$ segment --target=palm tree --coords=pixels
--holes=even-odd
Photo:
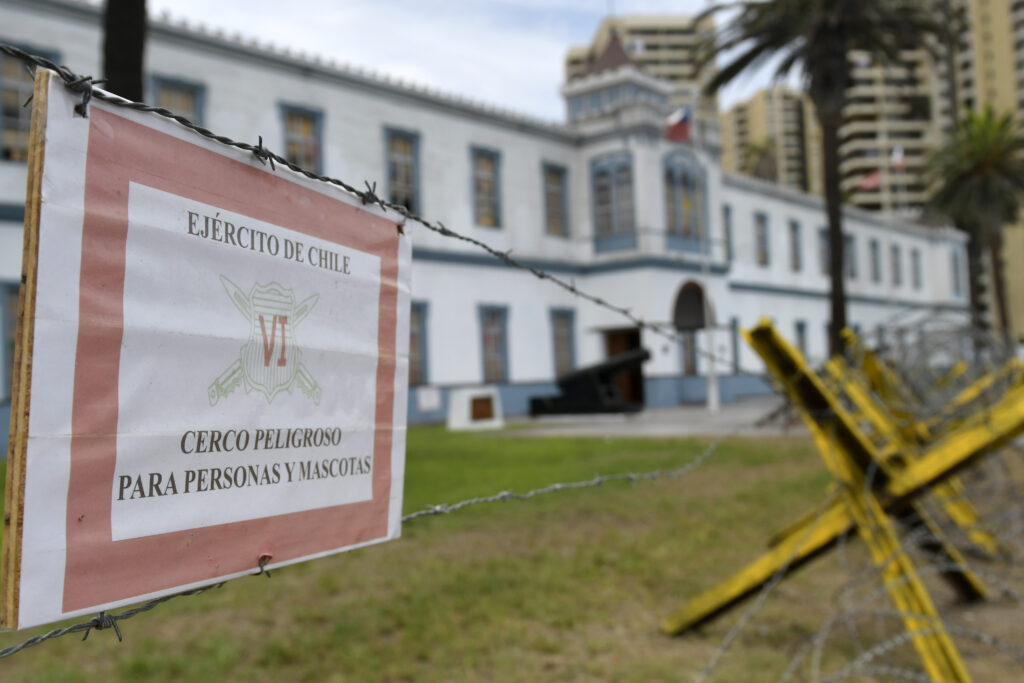
[[[862,51],[892,63],[901,63],[901,51],[922,46],[927,36],[936,34],[939,28],[930,17],[926,0],[745,0],[714,5],[702,14],[701,19],[726,9],[736,12],[718,31],[714,40],[706,42],[698,59],[704,65],[725,52],[728,62],[705,84],[705,93],[712,94],[749,68],[761,66],[773,58],[778,59],[775,74],[778,79],[797,69],[801,73],[822,131],[824,182],[830,241],[831,305],[830,347],[832,354],[842,353],[843,341],[839,333],[846,324],[846,302],[844,276],[844,243],[841,222],[841,193],[839,167],[839,130],[842,123],[847,90],[852,84],[850,51]]]
[[[970,291],[972,306],[972,323],[977,329],[985,326],[980,277],[983,270],[983,252],[987,247],[991,261],[995,299],[1002,334],[1006,343],[1010,342],[1010,325],[1002,267],[1002,225],[1016,221],[1024,191],[1024,135],[1011,113],[998,114],[990,106],[982,111],[969,111],[944,144],[932,154],[927,165],[927,179],[934,189],[932,203],[969,234],[968,253]]]

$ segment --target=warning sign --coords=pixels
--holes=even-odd
[[[36,87],[26,224],[23,301],[19,314],[2,581],[4,626],[22,628],[151,598],[253,572],[263,556],[275,567],[399,536],[404,461],[408,340],[410,245],[387,216],[340,191],[211,141],[160,117],[92,101],[86,119],[73,113],[78,98],[41,70]]]

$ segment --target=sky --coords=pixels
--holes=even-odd
[[[250,38],[382,73],[547,120],[563,121],[565,105],[558,91],[563,79],[563,59],[569,46],[589,44],[601,19],[611,11],[618,15],[668,13],[697,14],[709,5],[705,0],[208,0],[147,0],[151,14],[159,18],[166,12],[170,17]],[[720,94],[720,105],[726,106],[770,82],[767,76],[744,77]]]

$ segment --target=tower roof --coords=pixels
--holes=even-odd
[[[587,76],[618,68],[625,65],[633,65],[632,61],[626,52],[619,37],[618,31],[613,29],[609,40],[603,51],[595,58],[587,70],[584,75]]]

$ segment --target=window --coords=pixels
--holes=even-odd
[[[790,251],[790,264],[792,272],[798,272],[802,270],[802,251],[801,228],[800,224],[794,220],[789,220],[789,227]]]
[[[961,254],[960,249],[954,248],[952,252],[951,274],[951,278],[954,296],[962,296],[963,292]]]
[[[419,213],[419,165],[418,161],[419,139],[418,134],[392,129],[385,129],[387,153],[388,196],[391,202],[403,206],[413,213]]]
[[[704,183],[699,163],[686,152],[676,152],[667,157],[664,164],[664,192],[666,232],[669,236],[668,245],[673,248],[696,250],[700,248],[699,242],[704,236]]]
[[[317,173],[322,172],[322,154],[321,150],[322,126],[322,113],[312,110],[283,104],[281,108],[284,126],[285,157],[294,164]]]
[[[755,260],[758,265],[763,266],[768,266],[770,261],[770,254],[769,250],[770,240],[769,228],[767,215],[762,213],[756,213],[754,217],[755,235]]]
[[[916,248],[912,248],[910,251],[911,269],[911,281],[913,289],[918,290],[922,288],[922,267],[920,250]]]
[[[802,354],[806,357],[807,351],[806,326],[806,321],[798,320],[795,323],[795,338],[797,347]]]
[[[871,239],[869,242],[870,264],[871,270],[871,280],[876,283],[880,283],[882,278],[881,274],[880,247],[877,239]]]
[[[476,225],[496,228],[501,226],[500,215],[500,157],[499,152],[474,148],[470,151],[472,159],[474,220]]]
[[[481,327],[481,337],[483,361],[483,382],[488,383],[505,383],[508,378],[507,347],[507,308],[502,306],[481,306],[479,310]]]
[[[846,276],[850,279],[856,279],[858,271],[858,264],[856,256],[856,242],[853,235],[846,234],[844,237],[844,254],[843,254]]]
[[[731,263],[733,259],[733,242],[732,215],[731,206],[726,204],[722,206],[722,214],[724,241],[725,258],[728,263]]]
[[[740,344],[739,323],[738,318],[734,317],[730,319],[730,337],[732,356],[732,370],[734,374],[739,374],[740,370]]]
[[[200,84],[159,76],[153,76],[151,80],[153,101],[157,107],[161,107],[186,118],[198,124],[203,124],[205,97],[205,88]]]
[[[17,322],[19,290],[17,285],[0,285],[0,329],[0,335],[2,335],[2,346],[0,346],[0,406],[11,400],[11,386],[13,375],[14,351]]]
[[[27,160],[31,114],[32,108],[23,106],[32,96],[34,86],[33,76],[19,59],[0,53],[0,95],[2,102],[0,125],[0,159],[19,162]],[[49,58],[54,61],[58,61],[57,56],[53,53],[26,46],[21,46],[28,52]]]
[[[542,169],[544,189],[545,227],[546,234],[554,236],[565,237],[569,236],[568,221],[567,171],[564,167],[551,164],[544,164]]]
[[[427,338],[426,334],[427,316],[427,304],[423,302],[412,302],[410,309],[410,335],[409,358],[409,386],[416,386],[428,383],[427,364]]]
[[[572,371],[575,367],[574,344],[574,311],[569,309],[552,309],[551,314],[552,335],[554,359],[554,372],[556,379]]]
[[[597,251],[632,248],[636,247],[631,160],[628,155],[615,155],[595,160],[592,164],[592,186],[593,190],[595,243]]]
[[[902,280],[901,247],[895,243],[890,246],[891,272],[892,286],[901,286]]]
[[[823,275],[829,275],[831,268],[831,258],[830,239],[828,229],[823,227],[819,229],[818,234],[820,270]]]
[[[696,334],[694,330],[680,331],[682,366],[682,371],[685,376],[695,376],[697,373],[697,357]]]

